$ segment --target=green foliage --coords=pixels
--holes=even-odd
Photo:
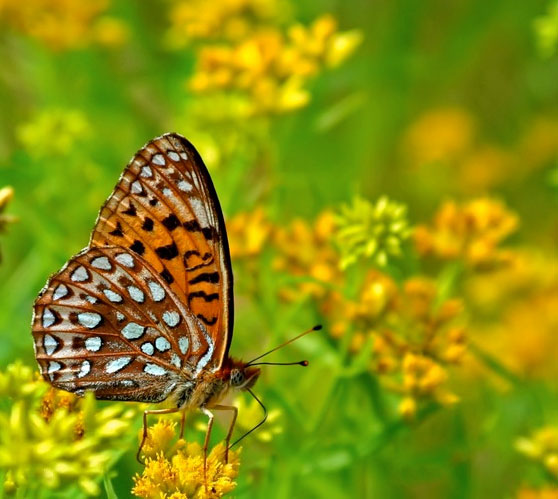
[[[144,470],[135,460],[140,408],[137,404],[101,403],[87,397],[78,403],[90,426],[80,441],[73,432],[81,414],[61,407],[49,423],[39,413],[47,385],[36,380],[30,322],[33,301],[50,274],[86,245],[98,211],[131,155],[146,141],[167,131],[181,132],[195,144],[209,167],[224,209],[233,252],[236,289],[235,333],[230,354],[250,359],[319,322],[324,328],[273,354],[276,361],[309,360],[309,368],[265,368],[255,389],[275,418],[267,429],[244,439],[234,498],[348,497],[538,497],[530,492],[557,488],[556,425],[558,414],[556,247],[556,198],[558,150],[558,75],[556,1],[500,2],[329,2],[262,0],[78,1],[0,0],[0,342],[0,472],[5,496],[26,497],[130,497],[134,475]],[[258,421],[260,407],[242,398],[237,437]],[[187,442],[203,442],[203,418],[191,415],[186,430]],[[216,424],[212,445],[224,437],[227,425]]]

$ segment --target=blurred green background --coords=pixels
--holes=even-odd
[[[265,439],[250,436],[244,441],[235,497],[558,497],[558,272],[556,239],[558,235],[558,3],[554,1],[371,1],[203,0],[130,1],[0,0],[0,190],[0,209],[0,368],[18,360],[35,367],[30,330],[32,303],[48,276],[86,245],[98,211],[133,153],[150,139],[168,131],[179,131],[194,143],[210,169],[227,220],[236,282],[236,323],[231,355],[248,359],[318,322],[325,328],[276,354],[276,360],[310,359],[310,368],[268,368],[255,389],[277,417]],[[135,461],[135,432],[130,428],[127,446],[109,470],[115,495],[128,498],[139,465]],[[30,497],[77,497],[85,492],[64,481],[55,488],[26,489]],[[8,414],[15,400],[5,397],[0,408]],[[0,460],[4,480],[11,465]],[[200,442],[204,432],[192,430],[189,434]]]

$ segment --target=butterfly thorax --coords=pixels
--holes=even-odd
[[[222,367],[214,372],[207,371],[200,373],[200,376],[194,381],[188,380],[178,384],[172,395],[174,402],[178,408],[190,408],[211,407],[217,405],[228,394],[230,390],[246,390],[252,387],[258,379],[260,372],[259,368],[251,367],[243,362],[228,357]]]

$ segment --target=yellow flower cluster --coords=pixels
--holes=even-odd
[[[227,230],[231,255],[232,259],[236,260],[252,258],[260,253],[267,243],[268,245],[272,230],[272,226],[263,209],[260,206],[251,212],[243,212],[236,215],[231,220],[227,222]]]
[[[89,123],[83,114],[77,110],[53,108],[44,110],[39,113],[30,121],[20,126],[16,131],[19,140],[28,153],[35,158],[44,158],[68,155],[75,147],[76,143],[87,135],[90,129]]]
[[[352,205],[344,205],[337,217],[337,228],[335,237],[342,256],[340,264],[342,269],[354,263],[361,257],[372,259],[377,266],[384,267],[388,264],[388,257],[401,256],[402,243],[408,238],[411,233],[406,216],[406,206],[389,200],[386,196],[382,196],[375,204],[358,197],[354,199]]]
[[[225,40],[234,41],[246,38],[257,29],[270,23],[280,21],[290,7],[288,2],[273,0],[218,0],[211,2],[200,0],[180,0],[175,2],[170,11],[169,16],[171,23],[170,31],[168,36],[170,44],[178,47],[183,46],[190,41],[205,40]]]
[[[463,155],[470,147],[473,141],[475,130],[474,120],[468,112],[459,108],[442,108],[431,110],[423,114],[411,125],[404,138],[404,149],[412,164],[418,166],[440,161],[451,161]]]
[[[460,205],[453,201],[447,201],[439,209],[435,216],[432,226],[421,225],[414,230],[414,239],[417,250],[421,256],[431,255],[444,260],[462,260],[469,266],[476,269],[492,269],[501,265],[509,264],[513,258],[513,252],[502,250],[498,247],[501,242],[514,232],[518,225],[518,219],[516,215],[507,209],[502,202],[488,198],[479,198],[464,203]]]
[[[549,379],[558,376],[558,366],[554,355],[558,348],[558,284],[554,273],[549,270],[556,266],[555,255],[545,255],[540,251],[525,251],[518,252],[518,257],[512,266],[486,274],[473,274],[465,283],[465,295],[469,303],[483,314],[489,313],[489,317],[497,313],[496,317],[493,321],[475,325],[473,333],[479,346],[499,360],[506,368],[517,375],[524,377]]]
[[[106,408],[100,408],[91,394],[79,399],[73,395],[56,391],[43,381],[36,379],[31,369],[20,364],[13,364],[0,374],[0,399],[2,403],[0,413],[0,469],[4,475],[4,489],[7,493],[16,492],[22,497],[35,496],[43,488],[77,494],[76,486],[86,495],[98,495],[100,491],[99,482],[119,456],[119,448],[125,440],[131,421],[138,415],[135,410],[123,404],[112,404]]]
[[[350,348],[355,354],[371,342],[371,369],[376,373],[387,388],[403,397],[399,406],[400,414],[411,419],[421,403],[432,401],[445,405],[454,404],[458,399],[447,387],[449,366],[460,363],[467,350],[465,329],[463,323],[463,305],[459,300],[450,299],[438,304],[436,284],[428,279],[418,277],[407,280],[401,291],[388,276],[377,271],[370,271],[357,299],[352,301],[341,298],[341,294],[334,294],[324,311],[336,317],[331,327],[332,334],[339,339],[348,333],[352,334]]]
[[[448,368],[461,362],[467,350],[462,301],[455,299],[441,299],[438,284],[424,277],[409,278],[400,288],[388,274],[372,268],[364,269],[356,295],[348,292],[348,276],[340,264],[345,256],[335,248],[334,239],[354,242],[352,253],[366,256],[367,238],[382,241],[394,234],[403,239],[408,228],[403,208],[384,199],[374,205],[361,200],[366,209],[353,210],[339,222],[340,217],[328,211],[322,213],[312,225],[299,219],[284,227],[276,227],[259,212],[239,215],[238,222],[231,224],[232,254],[247,255],[241,242],[248,240],[250,231],[255,229],[259,242],[249,256],[259,254],[268,244],[275,253],[274,269],[283,272],[293,279],[280,290],[283,299],[292,303],[311,295],[329,322],[328,329],[333,337],[346,345],[350,353],[361,354],[368,351],[370,356],[370,369],[380,377],[387,388],[401,396],[400,413],[410,419],[420,406],[432,401],[446,406],[457,401],[457,397],[447,388],[449,380]],[[252,216],[257,223],[252,229],[246,224]],[[377,242],[374,251],[387,246],[383,243]],[[345,233],[339,238],[339,231],[344,229]]]
[[[558,480],[558,426],[546,426],[539,429],[528,437],[519,438],[515,443],[516,449],[522,454],[540,464],[554,479]]]
[[[538,489],[524,488],[520,489],[517,494],[517,499],[558,499],[558,487],[550,487],[546,488]]]
[[[14,0],[0,0],[0,25],[4,24],[24,34],[37,39],[53,50],[63,50],[81,48],[93,43],[109,46],[117,46],[125,42],[127,38],[127,28],[120,20],[107,16],[103,16],[109,5],[109,0],[90,0],[83,2],[78,2],[71,0],[29,0],[25,2]]]
[[[239,460],[238,452],[229,450],[228,463],[224,461],[225,447],[223,442],[214,447],[207,457],[207,471],[204,479],[204,456],[202,447],[197,443],[188,443],[183,440],[174,441],[176,423],[166,420],[161,420],[148,429],[148,437],[143,449],[146,460],[145,467],[141,475],[135,475],[134,480],[135,484],[132,490],[133,494],[138,497],[153,499],[202,499],[219,498],[233,490],[236,486],[234,479],[238,476]]]
[[[482,136],[479,132],[477,121],[467,109],[449,107],[429,110],[418,117],[409,127],[402,140],[402,149],[410,169],[428,168],[421,180],[432,183],[428,187],[438,190],[451,188],[470,196],[483,194],[504,183],[520,182],[534,170],[553,166],[558,154],[558,123],[555,117],[547,115],[536,116],[531,122],[527,122],[515,146],[504,145],[483,141]]]
[[[247,113],[252,115],[280,113],[288,112],[302,107],[308,103],[310,96],[305,87],[307,80],[317,75],[325,67],[334,67],[342,63],[355,49],[361,41],[360,32],[338,32],[335,19],[331,16],[327,15],[318,19],[309,27],[295,25],[290,28],[286,37],[278,28],[271,27],[264,29],[232,45],[225,44],[205,46],[201,49],[195,73],[192,77],[189,84],[192,91],[203,94],[226,92],[236,94],[245,101]]]
[[[332,284],[342,282],[343,277],[339,267],[339,255],[330,242],[335,229],[335,218],[332,212],[325,211],[318,217],[313,226],[300,219],[295,220],[286,227],[277,227],[273,235],[273,241],[278,253],[273,264],[275,270],[284,271],[293,276],[300,278],[297,286],[293,288],[284,288],[282,297],[289,301],[296,301],[302,296],[310,295],[317,298],[325,298]]]

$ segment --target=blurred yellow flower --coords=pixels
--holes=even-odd
[[[68,154],[76,144],[90,132],[90,126],[83,113],[77,110],[52,108],[44,110],[37,114],[31,121],[19,126],[16,132],[19,140],[30,155],[36,158],[42,158]]]
[[[548,487],[550,488],[535,489],[527,488],[523,488],[518,491],[517,495],[517,499],[558,499],[558,487]]]
[[[329,291],[332,284],[342,282],[342,276],[339,266],[339,255],[332,245],[331,241],[335,225],[334,215],[328,210],[319,215],[313,226],[300,219],[296,219],[289,225],[276,227],[273,236],[273,241],[279,252],[273,263],[274,269],[284,271],[293,276],[308,278],[300,281],[296,289],[284,289],[282,297],[290,301],[295,301],[306,295],[324,298]]]
[[[267,218],[263,209],[259,207],[251,212],[245,212],[237,214],[227,222],[227,231],[232,259],[251,258],[259,254],[270,239],[272,230],[272,226]]]
[[[479,345],[488,352],[494,355],[504,365],[514,373],[533,378],[552,378],[558,375],[558,366],[556,362],[556,353],[558,349],[558,295],[558,285],[554,276],[548,277],[555,282],[537,285],[533,280],[533,288],[518,295],[508,300],[498,316],[498,320],[491,324],[478,327],[475,336]],[[546,272],[553,274],[547,266]]]
[[[509,264],[513,258],[513,254],[500,249],[498,245],[517,229],[518,223],[518,217],[501,202],[490,198],[478,198],[459,205],[453,201],[447,201],[439,209],[435,216],[432,227],[422,225],[415,228],[414,235],[415,245],[420,255],[425,256],[431,255],[446,260],[454,260],[461,259],[468,265],[474,268],[481,269],[493,268],[503,264]]]
[[[558,479],[558,426],[546,426],[535,431],[528,437],[523,437],[516,440],[515,447],[517,451],[541,465],[553,478]]]
[[[404,150],[412,165],[420,166],[424,164],[441,161],[445,162],[455,160],[468,151],[473,142],[475,131],[475,124],[472,116],[465,110],[458,108],[441,108],[426,112],[415,121],[406,132],[404,139]]]
[[[45,382],[36,378],[31,369],[20,364],[12,364],[0,373],[0,397],[1,401],[0,422],[0,470],[5,474],[4,485],[10,490],[17,491],[23,496],[29,495],[34,496],[40,489],[55,489],[60,493],[74,491],[77,485],[86,495],[97,495],[101,492],[98,483],[120,455],[119,447],[126,441],[130,424],[138,414],[136,410],[124,404],[113,404],[109,407],[100,408],[91,393],[80,399],[71,394],[54,390]]]
[[[289,30],[287,38],[277,27],[269,27],[256,32],[232,45],[225,44],[207,45],[201,48],[195,73],[190,80],[190,89],[197,93],[233,92],[243,97],[250,108],[250,114],[268,114],[287,112],[306,105],[310,97],[309,93],[304,89],[307,80],[322,71],[324,67],[339,65],[354,51],[360,42],[361,36],[358,32],[338,33],[336,23],[332,16],[326,15],[318,19],[308,28],[301,25],[292,26]]]
[[[128,40],[130,35],[128,26],[121,20],[114,17],[104,16],[99,18],[92,28],[92,40],[96,41],[98,44],[107,47],[117,47],[125,44]]]
[[[520,141],[518,155],[520,159],[519,162],[529,170],[536,170],[542,168],[558,161],[558,120],[554,118],[546,116],[538,116],[529,124],[526,131]]]
[[[411,233],[406,215],[407,209],[405,205],[390,201],[385,195],[374,204],[357,196],[351,205],[343,206],[337,216],[337,226],[335,236],[336,241],[342,256],[340,262],[341,268],[345,268],[354,263],[361,257],[372,259],[375,265],[382,267],[386,266],[390,257],[401,256],[402,245]]]
[[[486,145],[474,149],[464,157],[458,168],[458,184],[461,191],[475,193],[480,192],[484,192],[497,185],[509,177],[515,167],[514,155],[497,146],[491,145]]]
[[[175,436],[175,423],[162,420],[149,428],[148,438],[144,447],[146,460],[143,472],[134,477],[135,484],[132,490],[132,494],[138,497],[153,499],[168,498],[219,498],[232,491],[236,486],[234,479],[238,476],[239,460],[239,453],[229,449],[228,463],[224,461],[225,447],[223,442],[214,447],[207,457],[207,471],[204,479],[204,455],[202,447],[197,443],[188,443],[182,440],[171,446]]]
[[[243,432],[251,431],[262,419],[262,410],[260,405],[253,399],[246,403],[246,397],[240,396],[235,399],[234,405],[238,408],[238,418],[236,423],[236,427]],[[283,430],[281,423],[282,412],[278,409],[272,409],[268,412],[268,416],[265,425],[252,434],[254,437],[262,442],[270,442],[277,435],[281,434]]]
[[[0,11],[0,24],[4,24],[42,42],[48,47],[54,50],[63,50],[81,48],[96,40],[107,45],[119,44],[124,41],[122,35],[124,30],[123,25],[120,21],[114,21],[111,29],[114,33],[116,22],[119,24],[120,35],[115,39],[114,34],[107,37],[107,31],[106,20],[100,22],[106,26],[97,26],[96,23],[100,16],[105,13],[109,5],[109,0],[89,0],[85,2],[78,2],[71,0],[29,0],[25,2],[19,2],[15,0],[3,0]],[[104,36],[99,37],[99,30],[105,31]],[[106,43],[110,37],[110,43]]]
[[[289,2],[278,0],[217,0],[210,2],[202,0],[179,0],[174,2],[169,13],[171,27],[167,37],[171,46],[177,48],[182,47],[191,41],[224,40],[235,41],[245,38],[263,26],[277,23],[288,17],[290,6]]]

